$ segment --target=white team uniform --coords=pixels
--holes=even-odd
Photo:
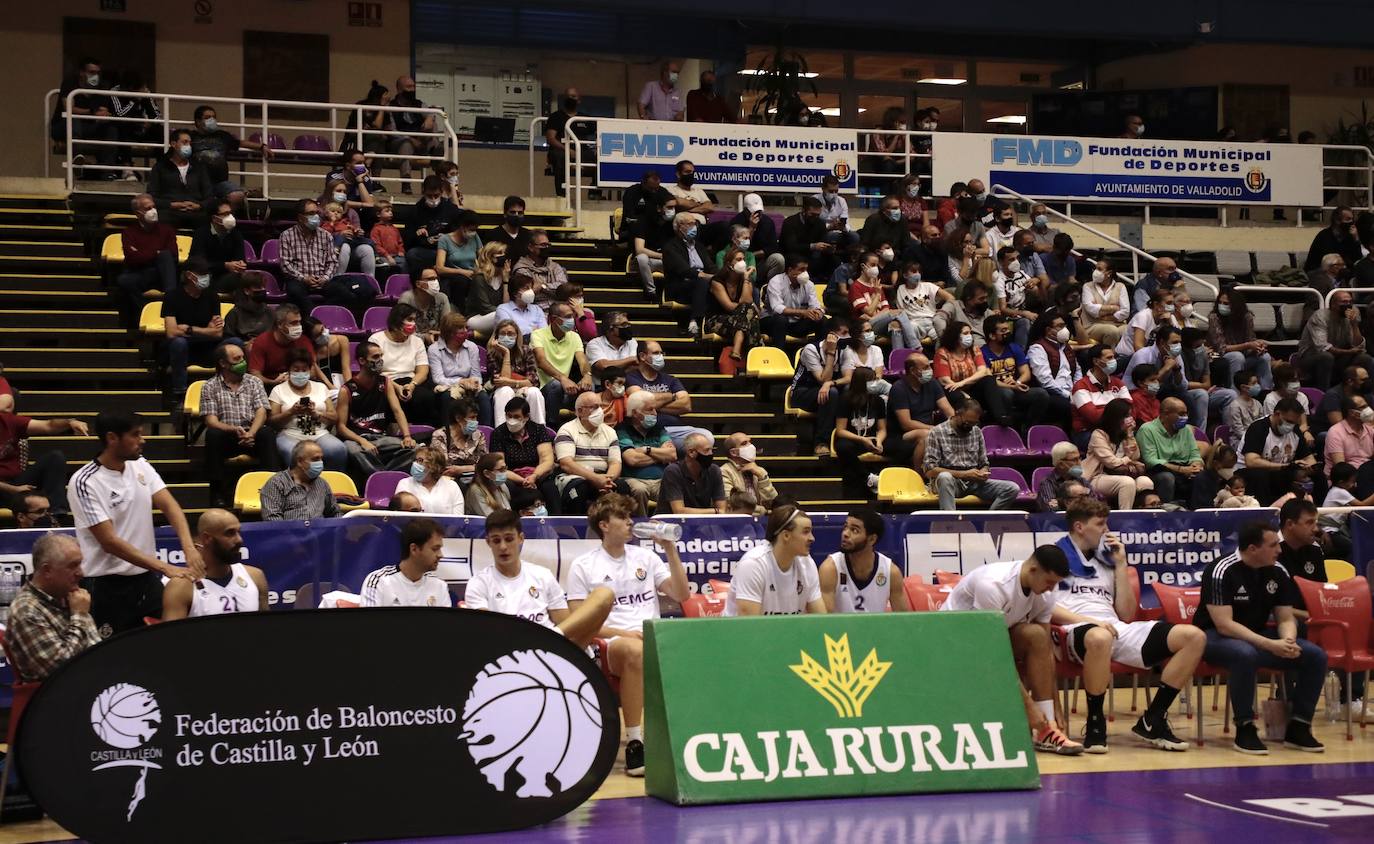
[[[804,613],[808,604],[821,598],[817,566],[810,556],[804,555],[796,557],[788,571],[783,572],[779,567],[769,544],[762,544],[749,549],[736,565],[726,600],[724,616],[739,616],[737,600],[752,601],[761,604],[762,615],[791,615]]]
[[[564,591],[553,574],[545,567],[521,561],[519,574],[513,578],[507,578],[493,565],[478,572],[468,583],[464,598],[465,605],[470,609],[485,610],[520,617],[555,630],[555,625],[550,616],[550,610],[567,610],[568,604]]]
[[[386,566],[372,572],[365,578],[361,594],[363,607],[413,606],[418,607],[452,607],[452,601],[446,583],[431,572],[425,572],[418,581],[412,581],[395,566]]]
[[[1057,594],[1057,603],[1069,611],[1112,623],[1117,634],[1113,642],[1111,658],[1115,661],[1138,668],[1149,668],[1143,663],[1142,648],[1157,621],[1122,622],[1115,611],[1115,569],[1106,566],[1088,564],[1079,550],[1079,558],[1094,574],[1086,577],[1071,575],[1060,582]],[[1082,662],[1072,645],[1075,629],[1085,625],[1075,624],[1065,628],[1071,644],[1065,650],[1073,662]],[[1068,543],[1077,551],[1076,544]]]
[[[147,460],[141,458],[125,461],[123,471],[117,472],[93,461],[78,469],[68,482],[67,491],[83,559],[83,572],[86,577],[113,575],[146,575],[147,571],[104,550],[89,529],[95,525],[109,521],[115,535],[152,557],[156,555],[151,497],[166,487],[162,478]]]
[[[835,595],[834,612],[839,613],[868,612],[885,612],[890,598],[892,560],[883,554],[876,554],[874,570],[867,583],[861,585],[849,568],[846,555],[842,552],[836,552],[827,558],[835,565],[837,573],[837,583]]]
[[[1043,594],[1027,593],[1021,586],[1019,580],[1022,563],[1018,561],[987,563],[968,572],[951,591],[941,610],[955,611],[968,610],[989,610],[1003,613],[1007,629],[1022,623],[1048,623],[1056,600],[1054,589]]]
[[[192,600],[189,617],[255,612],[260,609],[258,588],[243,564],[237,563],[231,565],[231,576],[226,585],[222,586],[205,577],[192,592]]]
[[[624,558],[612,558],[601,545],[573,559],[568,580],[567,598],[571,600],[585,600],[594,588],[605,586],[615,595],[612,609],[603,626],[630,631],[642,631],[644,620],[659,618],[658,587],[671,576],[668,565],[657,553],[641,546],[626,544]]]

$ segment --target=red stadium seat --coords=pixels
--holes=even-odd
[[[904,590],[911,610],[919,612],[932,611],[938,611],[947,600],[952,587],[945,585],[932,585],[923,583],[913,577],[909,577],[904,580]]]
[[[599,638],[594,638],[591,645],[596,655],[596,661],[607,680],[618,697],[620,690],[619,677],[612,673],[609,663],[609,644],[607,640]]]
[[[1153,587],[1159,601],[1164,621],[1173,624],[1191,624],[1200,602],[1201,587],[1178,587],[1155,583]],[[1193,674],[1194,688],[1197,692],[1195,713],[1197,722],[1196,743],[1199,747],[1204,745],[1200,681],[1205,677],[1221,678],[1225,676],[1225,670],[1202,661]],[[1223,718],[1223,734],[1228,734],[1230,726],[1229,711],[1229,692],[1228,688],[1226,709]],[[1212,710],[1217,710],[1215,693]]]
[[[725,607],[725,600],[721,598],[713,598],[701,593],[697,593],[690,596],[682,605],[684,616],[690,618],[718,616],[723,614]]]
[[[1357,577],[1337,583],[1321,583],[1298,577],[1296,581],[1309,614],[1307,625],[1311,640],[1326,650],[1329,669],[1343,670],[1351,674],[1363,671],[1367,685],[1369,672],[1374,670],[1374,652],[1371,648],[1371,592],[1366,577]],[[1347,740],[1353,740],[1351,707],[1346,706]],[[1362,730],[1367,726],[1362,708],[1360,723]],[[1353,684],[1347,682],[1346,689],[1351,689]]]
[[[934,582],[939,585],[953,586],[961,580],[962,576],[961,573],[944,570],[936,570],[934,574]]]
[[[718,595],[722,601],[729,590],[729,581],[726,581],[712,578],[708,582],[711,588],[712,595]]]

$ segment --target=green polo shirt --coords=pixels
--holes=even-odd
[[[1178,431],[1172,436],[1168,435],[1158,418],[1140,426],[1136,435],[1142,458],[1147,467],[1159,466],[1167,463],[1182,465],[1201,462],[1200,452],[1193,432],[1190,427]]]
[[[618,441],[622,454],[630,450],[641,450],[645,447],[658,447],[669,441],[665,428],[660,422],[642,435],[631,421],[626,421],[617,427]],[[660,479],[664,473],[665,466],[657,462],[643,467],[632,467],[622,459],[622,477],[636,478],[643,480],[653,480]]]

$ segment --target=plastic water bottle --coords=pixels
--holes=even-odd
[[[1343,719],[1341,708],[1342,703],[1341,699],[1339,679],[1334,672],[1328,672],[1325,684],[1326,711],[1327,721],[1333,723]]]
[[[652,520],[639,522],[633,525],[632,532],[638,539],[663,540],[674,542],[680,541],[682,534],[682,529],[679,524]]]

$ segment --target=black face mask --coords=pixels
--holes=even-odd
[[[701,85],[701,91],[705,94],[709,94],[713,93],[714,89],[714,83],[710,83],[703,82]]]
[[[267,300],[267,294],[263,291],[256,291],[248,295],[249,300],[253,302],[259,304],[265,303]]]
[[[576,111],[579,105],[580,100],[573,98],[563,98],[563,105],[565,110],[571,112]]]
[[[703,469],[709,467],[713,461],[713,456],[708,453],[706,454],[698,454],[693,456],[693,457]]]
[[[621,339],[625,341],[633,340],[633,327],[630,325],[622,325],[614,327]]]
[[[33,519],[32,524],[32,528],[58,528],[61,526],[58,520],[53,515],[49,514],[48,515],[40,516]]]
[[[523,214],[511,213],[507,213],[505,216],[505,221],[512,226],[520,226],[523,221]]]
[[[956,423],[954,426],[955,430],[961,435],[968,435],[971,431],[974,425],[966,423]]]
[[[681,186],[685,187],[689,187],[693,185],[695,181],[695,177],[694,174],[684,174],[679,176],[678,181]]]

